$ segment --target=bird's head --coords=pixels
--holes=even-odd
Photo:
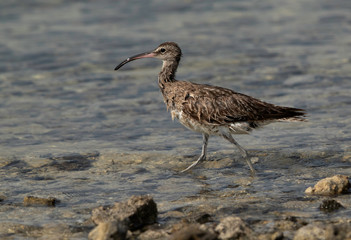
[[[117,66],[114,70],[117,70],[127,63],[138,59],[147,58],[157,58],[162,60],[171,62],[174,61],[179,62],[182,55],[181,49],[179,47],[176,43],[172,42],[165,42],[161,44],[158,47],[152,51],[139,54],[133,56],[126,59]]]

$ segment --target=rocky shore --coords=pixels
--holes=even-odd
[[[117,202],[108,206],[100,206],[92,209],[90,218],[79,224],[74,225],[49,223],[43,226],[29,225],[4,222],[0,225],[0,233],[1,239],[13,239],[20,236],[24,239],[83,239],[88,238],[92,240],[114,240],[135,239],[146,240],[159,239],[182,240],[249,239],[274,240],[290,239],[295,240],[314,240],[331,239],[338,240],[351,239],[351,218],[344,218],[328,220],[314,220],[306,217],[282,214],[277,213],[276,219],[264,219],[258,220],[246,219],[230,213],[230,209],[227,209],[227,213],[223,213],[223,209],[215,209],[209,205],[203,204],[199,206],[194,206],[187,210],[182,209],[163,212],[159,212],[157,205],[152,196],[147,195],[131,196],[127,201]],[[351,206],[346,206],[333,199],[342,194],[349,194],[350,186],[348,176],[336,175],[321,180],[312,187],[306,188],[306,194],[314,197],[307,200],[315,206],[320,202],[319,211],[328,214],[335,214],[339,211],[343,211]],[[44,198],[32,196],[26,196],[23,201],[23,206],[42,208],[53,207],[61,201],[52,197]],[[1,202],[6,199],[5,195],[1,197]],[[22,206],[6,206],[14,208]]]
[[[151,196],[134,196],[124,203],[117,202],[111,208],[100,207],[93,210],[92,215],[92,221],[97,225],[89,234],[89,239],[98,240],[119,239],[141,239],[145,240],[158,239],[188,240],[197,239],[201,240],[230,239],[251,239],[274,240],[284,239],[305,240],[334,239],[351,239],[351,219],[341,220],[337,222],[323,221],[317,221],[307,222],[302,218],[298,218],[291,216],[284,219],[271,222],[269,224],[273,224],[273,228],[268,232],[264,230],[268,224],[269,221],[248,222],[234,215],[231,215],[221,219],[215,219],[209,214],[205,212],[199,215],[189,215],[174,224],[163,226],[157,223],[157,206]],[[331,197],[340,194],[344,194],[348,193],[350,187],[350,183],[347,176],[337,175],[332,177],[323,179],[312,188],[305,189],[307,194],[317,194]],[[333,212],[339,210],[342,205],[334,200],[325,200],[320,206],[321,211]],[[179,215],[183,215],[180,211]]]

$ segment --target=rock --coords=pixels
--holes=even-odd
[[[307,224],[302,220],[293,216],[289,216],[284,219],[280,220],[278,220],[274,221],[274,225],[276,229],[278,229],[282,231],[287,231],[285,230],[293,231],[298,229],[303,226]]]
[[[170,235],[164,230],[160,229],[162,230],[148,230],[140,234],[138,237],[139,240],[159,240],[170,239]]]
[[[351,223],[349,222],[341,222],[343,223],[336,224],[326,223],[324,224],[320,223],[316,223],[310,224],[299,229],[296,233],[294,237],[294,240],[326,240],[324,239],[331,240],[351,240]]]
[[[350,187],[350,183],[347,176],[341,175],[335,175],[335,176],[323,179],[318,182],[313,188],[311,187],[307,188],[305,192],[307,194],[331,195],[334,195],[343,193],[347,193]]]
[[[351,162],[351,154],[346,154],[348,155],[344,155],[342,159],[342,161],[347,162]]]
[[[126,239],[127,230],[127,226],[124,222],[116,221],[110,221],[108,222],[102,222],[90,232],[88,237],[92,240],[122,240]]]
[[[283,240],[284,239],[284,235],[283,232],[276,232],[271,235],[271,240]]]
[[[284,232],[276,232],[272,233],[267,233],[258,235],[256,239],[259,240],[285,240],[290,238],[285,238],[284,234],[282,233]]]
[[[300,228],[296,233],[293,240],[325,240],[325,235],[326,231],[325,230],[325,226],[321,224],[315,223],[313,224],[309,224],[306,226]]]
[[[213,220],[210,214],[201,212],[199,213],[195,213],[190,216],[187,220],[191,223],[197,223],[202,224],[213,221]]]
[[[254,239],[252,230],[250,229],[242,219],[238,217],[234,217],[230,216],[225,218],[219,223],[215,229],[215,231],[219,233],[219,239]]]
[[[107,222],[114,219],[112,215],[111,217],[110,210],[111,212],[110,207],[101,206],[92,210],[92,216],[91,218],[93,222],[97,225],[101,223]]]
[[[212,220],[212,219],[211,215],[210,215],[206,213],[202,214],[196,218],[196,222],[200,223],[201,224],[208,223],[206,222],[211,222]]]
[[[111,207],[100,207],[93,210],[92,215],[92,221],[99,226],[96,226],[89,234],[89,239],[98,240],[122,239],[126,239],[126,235],[128,230],[135,230],[140,228],[146,225],[155,223],[157,218],[157,208],[156,204],[150,196],[133,196],[126,202],[117,202]]]
[[[95,224],[99,224],[103,222],[107,222],[117,220],[121,222],[126,222],[128,229],[133,230],[139,229],[143,226],[155,223],[157,218],[157,206],[152,197],[150,196],[133,196],[126,202],[117,202],[111,207],[100,207],[93,210],[92,215],[92,219]]]
[[[327,225],[326,230],[326,234],[325,239],[342,240],[351,240],[351,223],[349,222],[347,223],[343,223],[332,225]]]
[[[86,228],[79,226],[67,225],[69,224],[48,221],[48,223],[38,227],[37,223],[33,222],[32,225],[23,224],[11,222],[2,221],[0,225],[0,239],[4,240],[5,239],[38,239],[43,240],[50,239],[86,239],[86,232],[88,228]]]
[[[30,237],[37,239],[41,234],[37,234],[42,232],[42,227],[38,226],[29,225],[11,222],[2,221],[0,225],[0,239],[17,239],[15,238],[20,239],[20,236],[24,238],[21,239],[25,239],[25,237],[29,238]],[[5,237],[8,236],[8,238]]]
[[[65,223],[52,222],[48,221],[48,223],[47,223],[42,226],[42,230],[36,233],[36,234],[40,235],[40,238],[35,238],[40,240],[47,239],[86,239],[86,234],[89,228],[90,227],[84,227],[72,225]],[[85,230],[86,232],[83,231]]]
[[[313,194],[313,190],[314,191],[312,187],[308,187],[305,191],[306,194]]]
[[[30,167],[35,168],[41,168],[46,166],[52,163],[52,160],[46,158],[42,158],[30,157],[27,156],[26,160],[25,158],[25,161]]]
[[[343,208],[343,206],[338,202],[332,199],[330,200],[323,200],[322,204],[320,204],[319,208],[321,211],[328,212],[332,212],[337,210],[341,208]]]
[[[55,206],[57,202],[59,202],[60,201],[53,197],[45,198],[43,198],[31,196],[25,196],[24,199],[23,204],[26,206],[38,205]]]
[[[4,195],[0,194],[0,202],[2,202],[8,198]]]
[[[192,224],[179,231],[175,232],[175,234],[173,234],[172,240],[215,240],[217,239],[217,235],[216,234],[209,231],[207,231],[201,228],[199,224]]]

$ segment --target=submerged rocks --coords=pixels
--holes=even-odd
[[[335,200],[331,199],[327,199],[329,200],[323,200],[322,204],[320,204],[319,209],[324,212],[332,212],[337,210],[341,208],[343,208],[343,207],[340,203]]]
[[[348,177],[343,175],[334,175],[336,176],[326,178],[319,181],[313,188],[311,187],[307,188],[305,191],[306,194],[330,195],[335,195],[345,193],[347,193],[350,187],[350,183]]]
[[[99,225],[91,231],[89,235],[89,239],[125,239],[128,230],[135,230],[147,225],[155,223],[157,218],[157,206],[152,197],[150,196],[133,196],[126,202],[117,202],[111,207],[99,207],[93,210],[92,215],[92,219],[94,223]]]

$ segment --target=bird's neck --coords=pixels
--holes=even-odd
[[[175,82],[175,76],[179,62],[180,61],[173,60],[175,61],[163,61],[163,65],[161,70],[158,76],[158,83],[161,90],[164,89],[165,83],[170,82]]]

